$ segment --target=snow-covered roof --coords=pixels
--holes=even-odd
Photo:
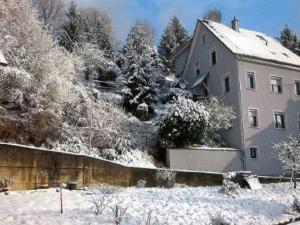
[[[7,65],[7,62],[2,52],[1,51],[0,49],[0,64]]]
[[[239,32],[234,30],[230,27],[223,24],[205,20],[200,20],[222,43],[234,53],[236,54],[258,58],[282,63],[286,64],[290,64],[300,66],[300,57],[295,54],[283,46],[281,44],[279,41],[266,34],[258,32],[240,28]]]

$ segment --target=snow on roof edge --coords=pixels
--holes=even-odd
[[[280,63],[286,65],[300,67],[300,57],[288,49],[281,45],[279,41],[269,35],[264,33],[243,28],[240,28],[240,32],[235,31],[230,27],[224,24],[211,21],[207,20],[197,19],[202,24],[222,43],[234,54],[242,56],[256,58],[265,61],[270,61],[274,63]],[[265,41],[266,45],[263,45],[260,43]],[[252,38],[248,38],[249,35]]]

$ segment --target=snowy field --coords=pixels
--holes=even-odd
[[[300,197],[300,191],[291,191],[289,184],[271,184],[269,185],[264,185],[264,190],[254,191],[247,189],[241,190],[240,194],[233,197],[226,196],[220,192],[220,187],[202,187],[194,188],[178,186],[172,189],[146,188],[102,188],[92,191],[75,191],[63,190],[63,195],[64,213],[60,215],[60,207],[59,194],[55,189],[13,192],[8,195],[0,194],[0,224],[12,224],[16,225],[35,224],[52,225],[56,224],[73,225],[78,224],[91,225],[96,224],[107,225],[114,224],[114,218],[111,207],[117,204],[123,208],[127,208],[122,224],[135,225],[146,225],[147,217],[151,219],[149,225],[155,224],[160,225],[168,224],[173,225],[180,224],[184,225],[191,224],[212,224],[212,220],[222,218],[232,224],[273,224],[296,215],[291,209],[294,196]],[[94,206],[90,200],[96,196],[104,197],[104,202],[108,203],[108,207],[103,211],[102,215],[95,215]]]

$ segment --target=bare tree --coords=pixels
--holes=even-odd
[[[84,37],[83,37],[87,42],[92,43],[98,46],[100,48],[98,49],[107,50],[112,48],[113,37],[112,26],[112,24],[111,19],[108,14],[104,11],[99,10],[94,8],[86,8],[80,10],[80,14],[81,18],[84,28]]]
[[[64,13],[64,5],[62,0],[32,0],[32,3],[36,8],[38,12],[39,17],[38,17],[41,22],[46,26],[53,28],[55,30],[59,25],[62,21]]]
[[[213,10],[210,10],[206,13],[205,14],[203,17],[203,19],[212,21],[220,23],[222,22],[222,14],[220,10],[216,9],[211,9]]]
[[[279,143],[273,145],[274,153],[275,157],[280,160],[282,164],[283,164],[285,169],[292,170],[292,179],[294,182],[294,188],[296,188],[296,176],[295,178],[296,173],[300,168],[300,136],[297,137],[289,136],[287,142],[283,141]]]

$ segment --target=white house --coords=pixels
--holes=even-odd
[[[286,139],[289,134],[298,135],[300,130],[300,58],[289,50],[284,47],[275,39],[263,33],[240,28],[238,19],[233,19],[231,27],[222,24],[205,20],[198,20],[192,40],[180,49],[173,57],[175,64],[176,75],[186,80],[189,88],[193,94],[202,96],[211,95],[221,97],[225,103],[234,107],[238,117],[233,123],[233,127],[221,133],[224,139],[231,147],[239,149],[243,152],[243,164],[244,170],[250,170],[258,174],[273,175],[282,173],[282,166],[274,157],[272,143]]]

